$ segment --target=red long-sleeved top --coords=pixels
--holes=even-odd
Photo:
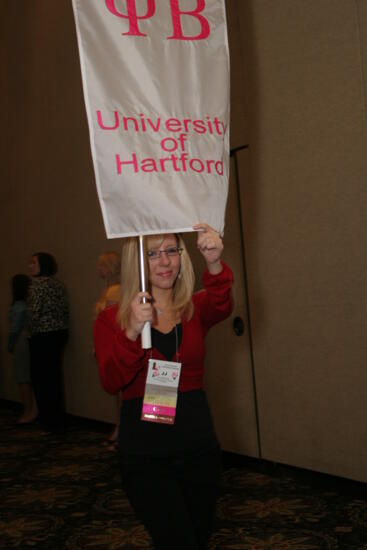
[[[182,363],[181,374],[178,391],[183,392],[203,388],[205,349],[205,336],[210,327],[226,318],[231,314],[233,306],[231,289],[233,282],[233,274],[228,266],[222,261],[222,271],[216,275],[211,275],[207,269],[203,276],[204,290],[198,292],[193,295],[194,313],[190,320],[182,319],[182,339],[177,354],[171,359]],[[122,390],[123,399],[130,399],[144,396],[144,392],[148,361],[150,357],[164,360],[165,358],[157,349],[147,350],[142,349],[140,336],[136,341],[131,341],[121,329],[116,320],[118,306],[114,305],[101,312],[94,325],[94,343],[101,381],[102,385],[107,392],[115,394]]]

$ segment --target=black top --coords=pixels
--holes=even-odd
[[[141,420],[143,398],[124,400],[121,409],[121,419],[119,431],[120,449],[121,456],[128,462],[134,461],[139,457],[167,457],[200,455],[214,448],[218,448],[218,443],[212,418],[204,390],[200,389],[184,392],[179,392],[178,396],[175,423],[170,425]]]
[[[178,393],[175,423],[171,425],[150,422],[141,420],[141,415],[143,399],[139,398],[124,400],[121,409],[121,419],[119,432],[121,455],[125,463],[133,465],[139,457],[139,462],[145,458],[190,455],[198,455],[211,449],[218,448],[218,444],[210,411],[204,390],[200,389]],[[152,346],[157,349],[169,360],[173,358],[182,340],[182,324],[180,323],[165,335],[152,327]]]
[[[165,334],[154,328],[151,329],[152,342],[152,346],[165,356],[168,361],[171,361],[178,349],[181,343],[182,337],[182,323],[179,323],[168,333]],[[177,341],[176,338],[176,330],[177,332]]]

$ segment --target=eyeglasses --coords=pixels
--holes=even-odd
[[[162,250],[148,250],[147,253],[148,260],[154,261],[160,258],[163,252],[166,256],[170,257],[173,257],[181,254],[183,250],[183,248],[179,248],[178,246],[172,246]]]

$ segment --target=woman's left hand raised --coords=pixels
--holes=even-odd
[[[197,247],[201,252],[205,259],[210,273],[215,274],[220,273],[222,269],[220,259],[223,249],[223,243],[219,233],[206,223],[198,223],[193,226],[194,230],[198,231]]]

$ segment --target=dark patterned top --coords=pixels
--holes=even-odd
[[[39,276],[32,279],[28,304],[29,308],[29,325],[31,334],[34,334],[59,330],[68,329],[68,323],[69,313],[68,302],[65,287],[58,279],[51,277]]]

